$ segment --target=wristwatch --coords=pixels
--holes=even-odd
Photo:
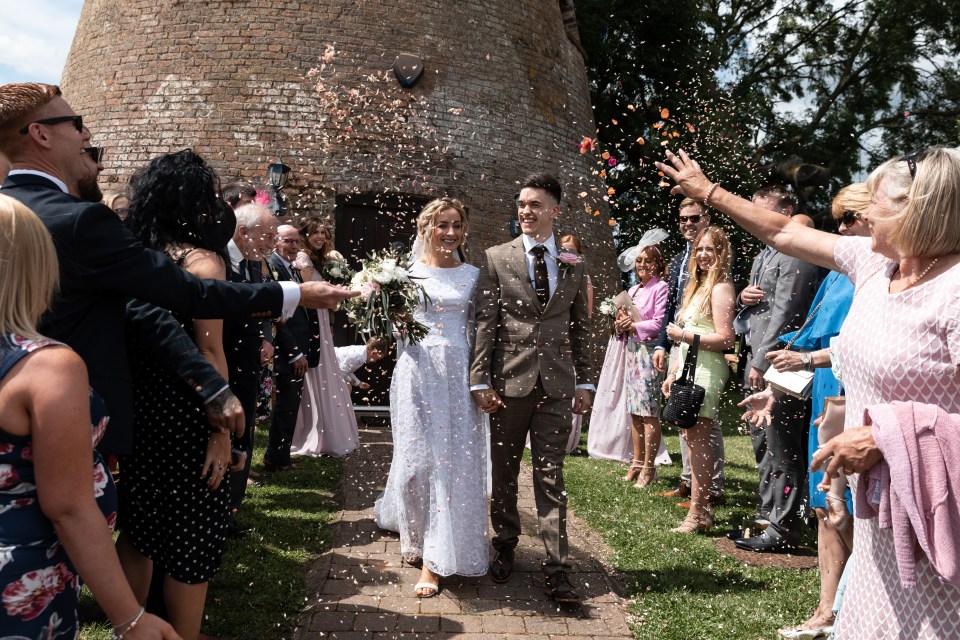
[[[801,355],[802,369],[808,372],[812,370],[812,359],[810,353],[804,352],[799,355]]]

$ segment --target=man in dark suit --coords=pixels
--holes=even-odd
[[[126,301],[132,297],[197,318],[255,314],[266,318],[291,312],[298,305],[332,308],[350,293],[320,282],[284,288],[277,284],[249,285],[199,280],[177,266],[161,253],[145,249],[122,225],[110,209],[99,203],[100,193],[96,181],[101,167],[87,151],[91,135],[55,86],[36,83],[22,83],[0,86],[0,151],[8,156],[13,167],[2,188],[4,193],[21,201],[40,217],[54,239],[60,263],[60,292],[39,326],[43,333],[68,344],[85,360],[92,384],[105,399],[111,415],[110,426],[100,447],[105,453],[127,454],[132,442],[132,394],[124,333]],[[243,431],[242,415],[226,415],[224,425],[236,433]]]
[[[230,387],[242,403],[245,417],[245,430],[243,436],[234,439],[235,456],[231,484],[231,510],[237,512],[245,496],[253,449],[253,435],[261,368],[265,357],[272,357],[273,346],[263,338],[270,333],[269,322],[247,317],[225,318],[223,332],[224,350],[229,370]],[[230,258],[229,277],[233,282],[259,283],[263,281],[261,270],[262,259],[271,253],[277,231],[277,221],[271,210],[261,205],[247,204],[236,208],[235,213],[237,222],[234,234],[227,247]],[[228,534],[235,535],[242,533],[242,527],[232,518],[228,525]]]
[[[682,303],[683,291],[689,278],[688,267],[692,253],[692,245],[697,235],[711,223],[711,212],[704,204],[686,197],[679,204],[679,227],[685,242],[684,250],[674,255],[669,264],[668,277],[669,292],[666,313],[653,357],[653,362],[658,371],[664,372],[673,342],[667,336],[666,328],[669,323],[677,321],[677,314]],[[710,441],[714,464],[709,491],[710,502],[714,506],[725,504],[724,487],[724,469],[725,453],[722,433],[719,420],[714,420],[711,426]],[[684,438],[680,438],[682,469],[679,485],[670,491],[660,492],[660,496],[689,498],[691,486],[691,470],[688,448]],[[685,508],[689,507],[688,503],[682,502]]]
[[[525,179],[516,203],[522,236],[486,251],[476,290],[476,337],[470,373],[471,392],[480,408],[491,415],[491,455],[492,473],[491,520],[496,533],[492,543],[496,553],[489,572],[495,582],[505,582],[511,578],[521,526],[517,505],[518,473],[528,433],[532,449],[534,490],[541,537],[548,557],[543,566],[545,592],[557,603],[579,603],[580,597],[567,576],[570,568],[566,530],[566,494],[562,472],[566,445],[572,426],[571,410],[582,415],[591,409],[593,388],[590,358],[590,318],[587,309],[587,275],[583,260],[576,264],[561,264],[552,222],[560,213],[561,186],[555,177],[538,173]]]
[[[738,547],[759,552],[775,552],[789,549],[798,542],[801,535],[801,505],[806,475],[807,455],[805,435],[809,402],[783,394],[774,406],[770,425],[765,428],[755,427],[750,430],[758,466],[760,505],[757,516],[770,522],[760,536],[734,541]],[[766,246],[753,262],[749,285],[738,295],[741,309],[735,324],[739,332],[745,332],[748,353],[744,374],[745,387],[751,392],[764,388],[764,375],[769,365],[764,356],[778,345],[778,336],[800,328],[816,291],[818,275],[817,266],[782,254]],[[790,193],[780,185],[763,187],[753,195],[754,204],[790,217],[794,213],[795,201]]]
[[[299,307],[289,319],[278,327],[275,345],[276,401],[270,427],[268,444],[264,456],[264,467],[271,471],[282,471],[290,468],[290,449],[298,415],[303,384],[303,377],[308,369],[319,365],[319,320],[315,311]],[[278,237],[276,249],[268,259],[273,276],[278,281],[301,282],[300,272],[293,264],[302,243],[299,233],[295,227],[282,224],[278,229]]]

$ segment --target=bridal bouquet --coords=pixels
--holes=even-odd
[[[423,301],[430,302],[423,288],[409,273],[409,256],[390,249],[378,253],[371,253],[362,263],[362,269],[352,276],[349,285],[352,290],[360,291],[360,296],[346,301],[344,307],[349,321],[354,324],[358,332],[365,337],[381,337],[393,341],[395,332],[414,345],[429,333],[430,328],[414,319],[413,312]]]
[[[324,262],[321,267],[321,275],[327,281],[333,284],[347,286],[351,284],[354,273],[345,259],[334,258]]]

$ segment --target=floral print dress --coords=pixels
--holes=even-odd
[[[48,639],[71,639],[76,637],[80,579],[58,538],[52,522],[44,515],[38,502],[30,436],[14,436],[5,431],[0,415],[0,589],[0,635],[5,638]],[[96,500],[110,528],[114,528],[117,506],[116,492],[111,475],[99,454],[95,450],[92,474]],[[0,380],[22,358],[39,348],[62,344],[51,340],[33,341],[11,334],[0,339]],[[104,402],[91,390],[92,439],[95,445],[103,437],[108,420]]]

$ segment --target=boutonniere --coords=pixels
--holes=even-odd
[[[561,276],[565,275],[579,265],[585,262],[585,258],[581,255],[570,251],[560,251],[557,258],[556,258]]]

